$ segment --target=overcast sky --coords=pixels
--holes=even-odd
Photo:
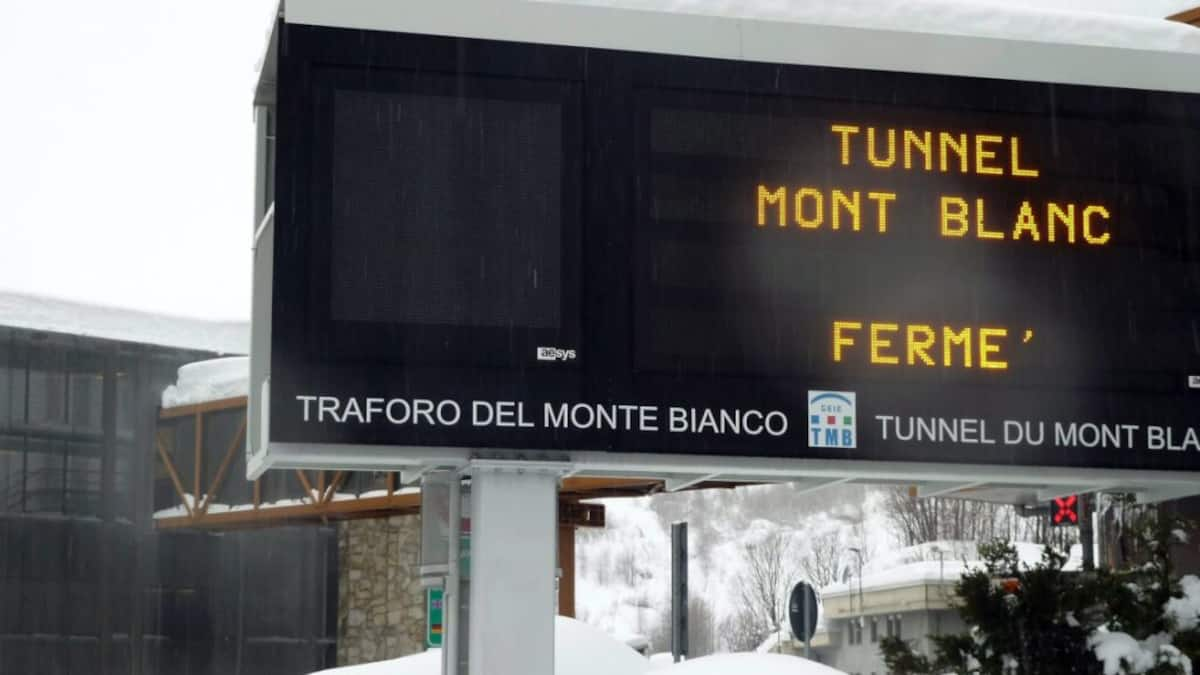
[[[0,112],[0,288],[165,313],[214,318],[248,318],[253,169],[252,87],[276,0],[210,0],[202,3],[167,0],[21,2],[21,12],[10,11],[0,25],[0,81],[4,85]]]
[[[253,171],[252,87],[276,0],[209,0],[203,3],[174,0],[59,0],[21,3],[21,12],[9,11],[0,26],[0,236],[0,289],[165,313],[220,319],[248,318]],[[1014,0],[1014,4],[1107,11],[1158,17],[1198,4],[1200,0]]]

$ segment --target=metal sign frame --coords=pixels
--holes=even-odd
[[[501,39],[781,63],[818,64],[889,70],[1200,92],[1194,73],[1200,69],[1200,55],[919,34],[689,15],[663,14],[546,3],[492,3],[462,0],[400,8],[383,0],[355,0],[334,4],[312,0],[289,0],[283,19],[287,23]],[[803,490],[856,481],[914,484],[921,495],[1004,495],[1034,503],[1066,494],[1107,490],[1136,492],[1147,502],[1200,493],[1200,487],[1186,475],[1164,471],[1093,469],[1000,465],[710,456],[696,457],[647,453],[609,453],[585,451],[532,451],[520,448],[444,448],[271,443],[265,401],[269,400],[274,218],[269,210],[256,230],[248,459],[248,475],[256,476],[269,467],[334,469],[463,468],[479,458],[566,462],[572,475],[665,477],[675,490],[705,480],[747,481],[799,481]],[[273,103],[278,41],[273,33],[256,99],[264,107]]]

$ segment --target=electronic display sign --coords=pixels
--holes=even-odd
[[[1175,470],[1200,470],[1200,96],[1193,94],[762,63],[280,24],[287,47],[280,52],[270,430],[271,442],[849,459]]]

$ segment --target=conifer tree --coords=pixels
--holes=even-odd
[[[1014,546],[1000,539],[979,546],[983,565],[966,573],[956,587],[960,612],[971,633],[931,637],[935,649],[932,658],[916,653],[910,644],[894,637],[880,643],[889,671],[897,675],[1102,675],[1127,674],[1192,675],[1192,659],[1200,656],[1200,631],[1196,614],[1200,605],[1200,578],[1177,579],[1170,557],[1170,546],[1182,536],[1185,523],[1148,508],[1135,515],[1134,564],[1127,570],[1065,571],[1066,555],[1047,546],[1040,562],[1032,566],[1021,565]]]

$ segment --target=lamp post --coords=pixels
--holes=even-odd
[[[852,547],[847,549],[856,555],[858,562],[859,594],[859,609],[860,631],[863,627],[863,623],[865,616],[865,609],[863,593],[863,554],[861,549],[856,547]],[[852,588],[851,593],[852,596]]]

